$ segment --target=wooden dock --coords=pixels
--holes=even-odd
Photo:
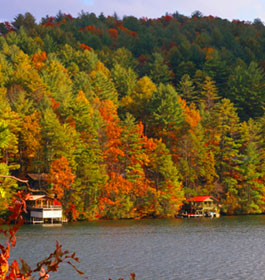
[[[181,216],[183,218],[200,218],[205,216],[202,214],[196,214],[186,213],[182,213]]]

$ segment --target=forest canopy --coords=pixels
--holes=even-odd
[[[60,12],[55,16],[45,16],[39,24],[30,13],[20,14],[11,22],[0,22],[0,174],[26,178],[28,173],[47,174],[47,192],[55,195],[60,200],[69,219],[130,218],[173,216],[177,214],[185,198],[197,195],[212,195],[219,199],[224,213],[235,214],[264,213],[265,209],[265,78],[265,25],[257,18],[253,23],[236,20],[230,21],[196,12],[190,17],[177,13],[167,14],[157,19],[109,16],[81,12],[77,18]],[[7,204],[16,192],[25,187],[8,178],[0,178],[0,211],[5,212]]]

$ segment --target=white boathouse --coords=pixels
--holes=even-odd
[[[39,223],[47,223],[62,222],[62,207],[61,203],[57,200],[53,198],[46,195],[30,195],[26,202],[28,215],[29,222],[34,224]]]

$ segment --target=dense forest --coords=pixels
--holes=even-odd
[[[61,202],[69,219],[130,218],[175,216],[185,198],[197,195],[213,195],[220,200],[223,212],[229,214],[263,213],[265,209],[265,78],[265,25],[257,18],[253,23],[235,20],[231,22],[217,17],[204,16],[196,10],[190,18],[177,13],[166,15],[156,19],[110,16],[81,12],[77,18],[60,12],[54,17],[45,16],[38,24],[30,13],[20,14],[11,22],[0,22],[0,175],[11,175],[24,179],[28,173],[47,174],[47,193],[55,194]],[[9,201],[16,192],[26,187],[9,178],[0,178],[0,212],[4,212]]]

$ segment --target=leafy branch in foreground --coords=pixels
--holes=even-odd
[[[57,271],[61,263],[66,263],[70,265],[79,275],[84,275],[84,273],[77,269],[73,262],[79,262],[79,260],[74,253],[70,253],[69,251],[62,251],[62,246],[57,241],[56,245],[56,249],[45,259],[39,262],[33,270],[23,259],[20,259],[21,265],[21,268],[16,260],[10,263],[9,261],[10,253],[10,248],[15,247],[16,243],[16,237],[15,235],[19,229],[24,223],[24,220],[21,213],[26,212],[26,200],[28,195],[22,192],[18,192],[12,203],[9,207],[10,214],[7,220],[0,219],[0,233],[4,234],[7,239],[6,246],[0,243],[0,280],[14,280],[18,279],[25,280],[34,279],[33,274],[38,272],[40,275],[39,280],[47,280],[49,277],[49,273]]]

